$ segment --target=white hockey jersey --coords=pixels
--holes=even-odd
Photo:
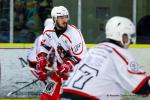
[[[106,42],[99,44],[88,51],[83,59],[80,63],[81,64],[77,65],[73,75],[68,80],[65,84],[64,89],[64,93],[71,93],[90,97],[91,96],[95,97],[95,98],[89,100],[120,100],[120,95],[124,94],[125,91],[133,92],[137,90],[140,85],[139,84],[147,77],[143,75],[146,73],[142,71],[141,71],[138,64],[137,63],[130,53],[125,49],[118,46],[114,44]]]
[[[62,35],[61,34],[58,38],[55,32],[52,27],[52,25],[47,25],[44,30],[43,35],[42,42],[43,40],[42,44],[45,45],[45,47],[44,46],[43,46],[39,52],[46,52],[42,50],[47,50],[47,52],[49,51],[45,48],[46,47],[51,47],[55,49],[56,53],[55,51],[55,56],[56,54],[58,61],[59,59],[61,64],[62,63],[61,58],[60,60],[58,56],[62,56],[58,54],[57,53],[57,48],[58,46],[62,46],[63,49],[68,52],[71,56],[75,56],[80,59],[82,59],[86,51],[86,47],[85,42],[81,33],[75,26],[69,25],[68,24],[67,29]]]
[[[49,25],[46,26],[43,32],[43,34],[38,37],[35,41],[34,46],[33,44],[33,49],[31,50],[28,56],[28,59],[31,61],[37,61],[36,57],[38,53],[43,52],[49,54],[51,53],[51,48],[54,48],[56,50],[58,45],[63,47],[64,50],[68,52],[73,56],[75,56],[79,58],[80,59],[82,59],[86,51],[86,47],[85,42],[83,38],[82,34],[75,26],[69,25],[68,24],[67,29],[59,38],[55,35],[57,34],[53,31],[54,25],[54,24],[49,22]]]

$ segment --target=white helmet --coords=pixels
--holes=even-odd
[[[67,14],[69,20],[69,13],[67,9],[68,8],[66,8],[63,6],[57,6],[53,8],[51,12],[51,17],[55,20],[56,20],[58,16],[66,16]]]
[[[125,47],[131,43],[135,43],[136,40],[135,35],[136,37],[135,32],[135,26],[131,21],[130,19],[124,17],[114,16],[116,17],[112,17],[111,20],[110,18],[106,24],[105,28],[106,34],[106,38],[118,41],[120,41],[124,47]],[[128,43],[124,44],[122,40],[122,38],[123,34],[127,34],[128,36]]]

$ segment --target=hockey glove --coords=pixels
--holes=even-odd
[[[57,67],[58,71],[57,69],[57,72],[61,78],[63,78],[65,80],[68,78],[69,74],[69,73],[73,71],[73,68],[75,65],[76,64],[80,61],[74,57],[69,57],[71,58],[66,58],[64,59],[64,63]]]
[[[42,81],[45,81],[47,79],[46,72],[47,74],[47,69],[46,71],[45,67],[48,63],[46,57],[47,59],[47,54],[42,52],[43,53],[39,53],[37,56],[38,62],[36,70],[39,72],[37,72],[38,76],[38,79]]]
[[[45,82],[47,79],[46,73],[39,71],[41,72],[36,73],[38,74],[38,79],[41,81]]]

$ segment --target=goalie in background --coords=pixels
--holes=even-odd
[[[37,53],[36,54],[37,65],[35,69],[38,70],[39,73],[37,74],[39,79],[42,81],[48,83],[43,91],[40,99],[43,100],[59,100],[61,91],[62,84],[63,80],[67,80],[68,78],[69,73],[73,72],[75,65],[79,63],[82,58],[83,58],[86,51],[86,48],[84,40],[82,34],[79,29],[78,30],[75,26],[71,25],[68,24],[69,18],[70,18],[68,10],[63,6],[57,6],[53,8],[51,12],[52,19],[53,20],[49,21],[53,23],[45,22],[45,27],[43,33],[40,37],[40,47]],[[46,75],[47,71],[44,67],[48,66],[56,71],[56,73],[51,76],[50,79]]]
[[[150,77],[146,76],[146,72],[142,71],[140,67],[135,59],[130,53],[127,49],[130,44],[135,43],[136,37],[134,24],[127,18],[123,17],[115,16],[108,20],[108,21],[105,28],[106,37],[106,41],[97,45],[89,50],[86,54],[84,58],[76,68],[75,72],[74,70],[74,75],[67,80],[68,82],[65,83],[64,91],[62,97],[63,98],[74,100],[120,100],[122,95],[127,91],[138,95],[148,95],[150,92]]]

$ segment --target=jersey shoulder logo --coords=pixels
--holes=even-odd
[[[81,46],[81,43],[80,43],[76,45],[75,45],[73,49],[73,50],[76,54],[79,50]]]
[[[139,70],[138,65],[136,62],[132,61],[131,63],[130,61],[129,68],[132,72],[138,72],[138,68]]]
[[[139,66],[137,62],[133,61],[132,60],[129,64],[129,65],[127,69],[129,73],[134,74],[146,74],[146,72],[139,68]]]

